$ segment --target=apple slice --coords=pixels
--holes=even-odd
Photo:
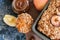
[[[4,22],[8,25],[14,27],[16,26],[16,17],[15,17],[11,15],[5,15],[3,19]]]
[[[48,1],[49,0],[33,0],[34,5],[37,10],[41,11],[44,7]]]

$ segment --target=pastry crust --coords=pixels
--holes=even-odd
[[[57,15],[57,10],[56,10],[59,6],[60,8],[60,0],[51,0],[50,4],[49,4],[48,8],[43,14],[38,24],[38,30],[43,33],[49,37],[53,40],[60,40],[60,25],[59,27],[52,25],[51,20],[52,16]]]

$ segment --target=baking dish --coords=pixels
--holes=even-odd
[[[48,6],[50,2],[50,0],[48,0],[48,2],[45,6],[44,8],[39,15],[32,26],[32,31],[37,35],[44,40],[52,40],[45,35],[37,30],[37,25],[39,24],[37,24],[43,13],[48,7]]]

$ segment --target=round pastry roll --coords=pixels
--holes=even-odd
[[[13,0],[12,5],[13,11],[18,14],[22,13],[23,12],[28,11],[29,7],[29,1],[27,0]]]
[[[26,13],[21,13],[23,14],[18,15],[16,24],[16,28],[17,28],[19,32],[26,33],[27,33],[31,30],[32,22],[33,24],[33,19],[30,15]]]

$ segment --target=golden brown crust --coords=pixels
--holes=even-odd
[[[31,30],[32,22],[33,24],[33,19],[30,15],[26,13],[21,13],[23,14],[18,15],[16,27],[17,28],[19,32],[26,33],[30,31]]]
[[[43,14],[38,24],[38,30],[46,35],[52,39],[56,40],[56,39],[59,40],[60,39],[60,26],[58,27],[53,26],[50,21],[51,21],[51,17],[57,14],[56,10],[60,5],[59,3],[60,3],[60,0],[51,0],[50,5],[48,6],[48,9]],[[59,2],[59,3],[58,2]]]

